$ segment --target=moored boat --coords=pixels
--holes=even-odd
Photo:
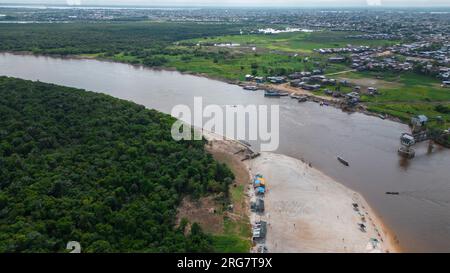
[[[279,97],[281,96],[279,92],[278,91],[270,90],[266,90],[264,94],[264,96],[269,97]]]
[[[243,87],[244,90],[253,91],[259,90],[258,89],[258,87],[254,85],[247,85]]]
[[[305,96],[301,96],[298,98],[298,102],[306,102],[307,101],[307,97]]]

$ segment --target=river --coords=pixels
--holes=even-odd
[[[52,83],[105,93],[118,98],[129,100],[169,114],[173,106],[179,104],[193,105],[193,96],[202,96],[205,104],[232,105],[242,105],[255,104],[261,105],[280,104],[280,145],[277,152],[308,161],[315,167],[345,185],[363,195],[384,222],[397,236],[403,249],[412,252],[450,252],[450,150],[438,147],[431,154],[427,154],[427,144],[421,144],[417,147],[416,158],[410,161],[403,161],[397,154],[400,134],[409,130],[406,125],[358,113],[348,114],[332,107],[322,107],[315,103],[299,103],[289,98],[272,99],[264,97],[262,92],[245,91],[241,87],[210,79],[168,71],[159,71],[123,64],[93,60],[65,59],[37,56],[0,53],[0,75]],[[350,162],[350,167],[345,167],[336,160],[336,155],[340,155]],[[398,196],[384,195],[386,191],[398,191],[402,193]]]

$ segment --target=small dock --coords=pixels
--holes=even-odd
[[[418,116],[411,118],[410,124],[411,126],[411,133],[403,133],[400,137],[400,142],[401,146],[398,150],[399,155],[405,158],[411,159],[415,157],[415,150],[413,147],[418,143],[429,141],[429,153],[433,150],[434,143],[446,145],[446,140],[450,135],[449,130],[444,130],[440,132],[435,132],[427,127],[428,119],[425,115],[418,115]]]

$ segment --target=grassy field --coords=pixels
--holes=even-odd
[[[327,74],[349,69],[343,64],[331,64],[326,61],[329,56],[314,53],[312,49],[336,47],[342,47],[348,44],[376,46],[396,43],[396,41],[347,39],[346,36],[352,33],[342,32],[316,32],[310,33],[298,32],[296,33],[285,33],[273,35],[256,34],[246,35],[226,35],[214,37],[203,37],[178,41],[167,47],[165,52],[153,53],[152,57],[165,59],[164,67],[174,68],[180,71],[207,75],[215,78],[229,80],[244,80],[246,74],[253,74],[259,76],[286,75],[298,71],[308,71],[321,68],[325,69]],[[128,63],[145,63],[145,59],[141,56],[133,53],[121,52],[112,56],[100,55],[102,57]],[[229,48],[213,46],[221,43],[232,43],[241,44],[237,47]]]
[[[291,72],[313,69],[314,64],[302,62],[302,58],[291,56],[271,53],[259,54],[248,53],[250,54],[232,53],[228,56],[223,58],[209,58],[193,56],[188,56],[190,61],[182,60],[187,56],[170,56],[169,61],[165,66],[173,67],[180,71],[186,72],[203,73],[213,77],[231,80],[244,80],[245,74],[255,74],[261,76],[275,75],[293,73]]]
[[[380,81],[381,82],[383,94],[373,99],[378,102],[383,101],[448,101],[450,98],[450,94],[449,90],[441,87],[440,85],[440,81],[429,76],[416,74],[412,72],[404,73],[387,72],[353,72],[345,74],[345,77],[357,80],[366,80],[370,83],[370,80]]]
[[[248,219],[239,219],[239,217],[232,219],[225,216],[223,224],[223,232],[219,234],[213,234],[213,244],[215,252],[224,253],[247,253],[252,246],[251,240],[248,239],[252,237],[251,228],[249,224]],[[245,195],[244,185],[239,185],[236,187],[232,187],[230,190],[231,197],[230,197],[233,204],[237,204],[239,203],[245,205],[246,196]]]
[[[251,241],[246,238],[251,238],[251,230],[247,220],[233,220],[226,218],[224,222],[224,233],[219,235],[213,235],[213,245],[215,249],[215,252],[224,253],[247,253],[251,247]]]
[[[216,37],[212,37],[204,39],[193,39],[182,41],[179,44],[186,44],[197,43],[201,44],[222,43],[235,43],[243,46],[261,48],[286,52],[305,53],[309,53],[313,52],[313,49],[339,47],[344,47],[349,44],[356,45],[379,46],[396,44],[399,41],[375,40],[350,39],[345,36],[355,33],[341,32],[291,32],[293,33],[269,34],[257,34],[229,35]]]
[[[260,53],[247,53],[228,51],[222,48],[222,51],[229,52],[226,56],[221,55],[217,58],[211,57],[196,56],[188,53],[184,55],[168,56],[168,61],[165,66],[172,67],[183,72],[190,72],[208,75],[219,79],[236,80],[244,80],[246,74],[251,74],[262,76],[287,75],[297,71],[308,71],[320,68],[326,68],[327,72],[331,73],[340,71],[345,69],[345,66],[338,64],[325,64],[324,57],[318,55],[310,57],[308,61],[305,61],[304,57],[291,55],[279,54],[270,52]]]
[[[259,76],[286,75],[296,71],[309,71],[320,68],[325,68],[327,73],[333,73],[348,69],[342,64],[330,64],[325,61],[329,56],[320,55],[312,50],[324,47],[343,47],[350,43],[356,45],[378,45],[391,44],[396,42],[383,40],[367,41],[349,39],[345,37],[351,33],[339,32],[320,32],[308,33],[299,32],[295,33],[285,33],[273,35],[254,34],[248,35],[229,35],[183,40],[176,43],[171,49],[176,50],[179,54],[163,56],[169,61],[163,66],[175,68],[180,71],[204,74],[217,78],[231,80],[243,80],[246,74],[253,74]],[[235,43],[241,46],[229,48],[213,46],[222,43]]]
[[[375,82],[379,87],[380,96],[362,96],[362,101],[368,106],[368,110],[375,112],[387,114],[397,117],[406,122],[413,116],[421,114],[428,116],[431,120],[430,125],[442,128],[450,128],[450,113],[442,112],[437,111],[439,105],[446,107],[450,107],[450,90],[441,87],[438,80],[431,77],[410,72],[409,73],[377,72],[349,72],[340,76],[354,81],[364,86],[364,82],[368,83],[366,87]],[[439,123],[436,119],[437,116],[441,116],[445,122]]]
[[[312,57],[306,62],[303,57],[290,55],[271,53],[245,53],[224,49],[219,50],[203,49],[200,57],[198,52],[185,47],[177,47],[182,53],[175,55],[154,55],[154,57],[159,57],[165,59],[164,67],[174,68],[181,72],[187,72],[197,74],[204,74],[214,78],[235,81],[245,79],[245,75],[252,74],[260,76],[285,75],[298,71],[306,71],[321,68],[325,68],[330,73],[341,71],[345,69],[345,66],[341,64],[335,64],[319,65],[316,63],[324,63],[324,56],[316,56]],[[115,61],[127,63],[141,64],[143,60],[136,56],[120,53],[110,57],[99,55],[100,58],[111,59]]]

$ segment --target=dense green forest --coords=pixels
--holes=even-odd
[[[198,225],[193,224],[188,232],[185,221],[177,228],[174,223],[177,207],[182,197],[187,194],[197,197],[210,193],[218,193],[226,198],[228,186],[234,178],[227,167],[214,161],[204,149],[204,141],[173,141],[170,132],[173,118],[169,116],[133,103],[113,98],[106,95],[65,87],[4,77],[0,78],[0,252],[64,252],[67,241],[79,241],[84,252],[206,252],[212,250],[212,241],[210,236],[203,233]]]
[[[81,23],[59,24],[0,24],[0,51],[30,51],[43,54],[58,54],[63,55],[103,53],[110,56],[123,52],[128,52],[133,55],[145,54],[149,56],[156,54],[167,54],[165,47],[174,42],[180,40],[239,33],[239,25],[219,24],[172,23],[138,22],[121,22],[117,23]]]

